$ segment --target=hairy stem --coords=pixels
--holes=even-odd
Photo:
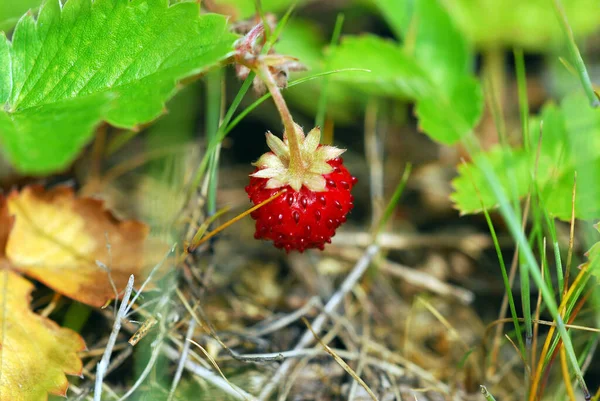
[[[274,78],[269,70],[267,65],[263,64],[260,64],[257,72],[259,77],[262,79],[271,95],[281,117],[287,137],[290,153],[290,163],[289,168],[291,172],[297,172],[303,170],[303,164],[300,151],[300,140],[296,131],[295,124],[292,116],[283,97],[279,88],[276,83]]]

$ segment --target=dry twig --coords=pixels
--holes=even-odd
[[[336,310],[342,301],[345,295],[350,292],[352,288],[364,274],[374,256],[379,252],[379,245],[370,245],[365,252],[362,258],[356,264],[354,268],[342,284],[340,288],[330,299],[325,306],[324,311],[313,321],[312,326],[313,330],[318,333],[323,327],[328,318],[327,314]],[[259,396],[260,400],[265,401],[269,398],[275,388],[294,366],[294,360],[288,359],[282,363],[270,381],[266,383]],[[308,329],[303,335],[294,350],[302,349],[311,344],[314,340],[313,334]]]

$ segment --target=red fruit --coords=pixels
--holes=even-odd
[[[343,160],[338,156],[344,151],[333,147],[319,145],[320,131],[314,128],[305,138],[299,127],[300,132],[302,157],[304,169],[299,172],[289,172],[289,151],[287,141],[282,141],[271,134],[267,134],[267,142],[273,151],[263,155],[255,165],[257,168],[251,176],[250,183],[245,189],[251,201],[256,205],[266,200],[285,188],[285,193],[253,212],[251,216],[256,222],[255,238],[272,240],[277,248],[282,248],[287,251],[296,250],[302,252],[306,249],[314,248],[323,249],[326,243],[330,243],[338,227],[346,221],[346,217],[353,207],[353,197],[350,191],[357,181],[343,165]]]
[[[342,158],[337,158],[327,162],[335,169],[331,173],[324,175],[327,185],[327,190],[322,192],[315,192],[308,189],[304,186],[298,191],[293,190],[289,185],[285,187],[287,192],[250,214],[256,221],[256,227],[255,238],[272,240],[277,248],[282,248],[287,251],[296,250],[302,252],[306,249],[315,248],[324,249],[325,243],[330,243],[336,229],[346,221],[346,216],[353,207],[353,198],[351,190],[357,179],[351,175],[344,166]],[[269,189],[265,188],[268,179],[264,178],[251,177],[250,184],[245,188],[253,204],[259,204],[272,196],[283,188]]]

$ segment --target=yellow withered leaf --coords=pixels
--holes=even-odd
[[[137,282],[141,282],[145,266],[146,245],[149,229],[145,224],[132,220],[120,221],[105,209],[102,201],[91,198],[77,198],[71,188],[62,186],[47,191],[39,186],[29,186],[20,191],[14,191],[8,195],[6,202],[8,213],[14,221],[6,242],[5,253],[5,263],[68,297],[89,305],[99,307],[115,297],[114,288],[123,291],[130,275],[134,274]],[[0,228],[0,241],[4,230]]]
[[[83,339],[75,332],[69,329],[59,327],[56,323],[33,312],[29,309],[30,293],[34,285],[9,269],[2,269],[0,273],[0,342],[0,401],[47,401],[48,393],[65,396],[68,386],[66,374],[80,375],[82,371],[82,363],[77,353],[86,348]],[[0,244],[1,246],[3,228],[0,224]],[[0,200],[0,221],[2,216],[1,198]]]

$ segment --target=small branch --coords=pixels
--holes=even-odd
[[[406,282],[410,284],[430,291],[439,295],[453,297],[457,299],[462,303],[467,305],[472,303],[475,297],[474,293],[470,291],[457,286],[451,285],[438,279],[434,276],[426,272],[414,269],[400,264],[385,260],[380,266],[381,271],[393,276],[401,278]]]
[[[307,314],[316,306],[322,306],[320,299],[316,296],[314,296],[302,307],[296,311],[285,316],[268,324],[258,327],[252,328],[248,331],[252,336],[260,337],[273,332],[280,330],[299,319]]]
[[[110,373],[123,364],[126,359],[133,353],[133,348],[128,346],[112,360],[105,373],[105,376]],[[76,398],[71,401],[81,401],[88,396],[95,384],[88,382],[78,390],[80,391]],[[95,379],[95,375],[91,375],[91,379]]]
[[[169,394],[168,401],[172,400],[175,394],[176,389],[180,381],[184,367],[186,361],[189,353],[190,345],[191,344],[189,340],[192,339],[196,326],[196,320],[192,318],[189,321],[188,329],[186,335],[186,341],[184,341],[180,359],[178,364]]]
[[[127,392],[120,397],[117,401],[124,401],[137,391],[137,390],[151,373],[161,353],[162,345],[167,334],[167,329],[165,326],[165,319],[160,319],[160,331],[155,340],[151,344],[151,353],[150,358],[144,369],[136,379],[132,386],[128,388]],[[165,311],[170,301],[170,297],[172,293],[172,289],[168,288],[161,297],[156,309],[156,315],[160,316],[164,314],[159,311]]]
[[[379,105],[377,100],[370,98],[366,107],[364,127],[365,153],[369,168],[370,183],[370,194],[372,211],[372,229],[375,230],[379,228],[377,224],[383,216],[385,206],[384,195],[384,163],[383,156],[384,152],[381,138],[378,134],[378,129]]]
[[[315,333],[320,332],[328,319],[328,315],[336,310],[341,303],[343,299],[360,279],[370,264],[373,258],[379,252],[379,246],[375,244],[369,246],[366,250],[363,256],[356,264],[351,272],[344,281],[339,289],[330,299],[325,306],[323,310],[311,325]],[[295,360],[289,359],[282,363],[270,381],[266,383],[262,391],[259,396],[260,401],[267,401],[281,380],[286,377],[295,364]],[[315,338],[310,330],[306,330],[294,349],[299,350],[305,348],[314,342]]]
[[[308,326],[308,328],[319,343],[334,359],[347,373],[351,375],[353,379],[361,385],[369,395],[373,401],[379,401],[378,397],[377,397],[363,379],[338,355],[328,345],[324,343],[318,335],[313,329],[305,318],[303,318],[304,323]]]
[[[385,274],[400,278],[405,282],[409,284],[446,297],[454,297],[462,303],[467,304],[472,303],[475,297],[473,292],[458,286],[452,285],[445,282],[425,271],[423,271],[382,258],[378,265],[378,269]],[[334,255],[339,259],[355,262],[361,258],[363,253],[360,249],[348,247],[341,248],[330,247],[327,252],[330,255]]]
[[[379,235],[377,242],[383,249],[393,249],[398,250],[448,247],[457,249],[470,256],[478,256],[483,250],[493,246],[493,242],[488,235],[476,233],[460,235],[452,234],[408,234],[388,233],[384,232]],[[372,235],[367,232],[346,231],[337,233],[333,240],[333,245],[348,247],[367,247],[372,241]],[[507,236],[500,239],[501,245],[513,243],[511,238]]]
[[[175,251],[178,244],[174,243],[164,256],[162,260],[154,266],[143,283],[142,285],[136,293],[131,302],[127,307],[125,313],[128,314],[140,295],[144,292],[145,288],[150,282],[154,275],[157,270],[162,267],[164,263],[170,255]]]
[[[239,355],[247,361],[253,361],[260,363],[266,360],[272,360],[276,358],[285,359],[293,358],[298,359],[308,357],[313,357],[327,355],[329,354],[323,349],[309,348],[302,349],[296,349],[289,351],[284,351],[277,353],[247,354]],[[399,377],[405,377],[407,374],[407,370],[395,364],[387,362],[385,360],[367,356],[365,360],[368,365],[382,370],[391,375]],[[343,358],[354,361],[360,359],[361,355],[356,352],[352,352],[336,348],[331,350]]]
[[[256,401],[255,397],[233,384],[228,382],[221,377],[209,370],[190,360],[186,360],[184,363],[184,367],[190,372],[202,378],[231,396],[238,400],[245,400]],[[179,352],[170,346],[165,345],[161,348],[166,356],[173,360],[180,360],[181,356]]]
[[[113,325],[113,328],[101,361],[97,365],[94,395],[94,401],[101,401],[103,379],[110,362],[111,354],[121,327],[121,322],[126,313],[134,282],[134,276],[130,275],[123,298]]]

